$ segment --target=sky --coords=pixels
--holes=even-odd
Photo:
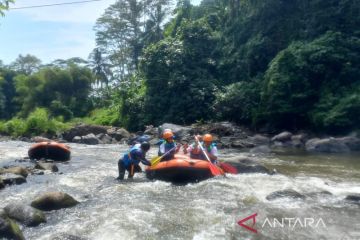
[[[93,30],[96,20],[101,16],[107,7],[116,2],[116,0],[102,0],[100,1],[69,5],[47,7],[26,9],[14,9],[5,12],[5,17],[0,17],[0,59],[6,64],[13,62],[20,54],[24,55],[29,54],[34,55],[40,59],[45,64],[57,59],[67,59],[73,57],[79,57],[87,59],[90,53],[95,47],[95,33]],[[17,0],[10,7],[14,8],[28,6],[73,2],[76,0]],[[192,4],[199,4],[200,0],[192,0]]]

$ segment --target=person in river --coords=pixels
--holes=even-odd
[[[218,151],[216,145],[213,141],[213,136],[210,134],[205,134],[201,139],[201,136],[197,136],[197,138],[202,145],[207,155],[212,162],[213,163],[217,164],[217,159]],[[184,146],[184,152],[186,155],[189,151],[191,158],[196,159],[207,160],[206,156],[205,156],[200,147],[198,141],[194,141],[196,142],[194,143],[189,146]],[[203,141],[200,140],[202,139]]]
[[[176,143],[174,140],[174,136],[173,132],[169,129],[165,130],[162,137],[163,137],[163,140],[159,147],[158,156],[163,156],[161,155],[167,154],[160,160],[163,161],[167,161],[173,159],[176,152],[177,153],[178,152],[181,146],[181,145]]]
[[[150,148],[150,144],[148,142],[144,142],[140,144],[136,144],[129,149],[118,162],[118,167],[119,175],[116,180],[123,180],[125,175],[125,172],[128,171],[128,178],[133,178],[135,172],[140,172],[142,171],[140,166],[139,165],[140,162],[144,164],[145,165],[149,166],[152,164],[145,158],[146,154]]]

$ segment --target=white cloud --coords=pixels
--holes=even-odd
[[[78,4],[68,5],[64,5],[48,7],[39,8],[19,9],[9,10],[12,12],[16,12],[27,16],[36,21],[66,22],[85,23],[95,23],[96,19],[100,17],[104,12],[104,10],[112,4],[116,2],[116,0],[103,0],[96,2],[90,2]],[[18,0],[10,7],[16,8],[21,7],[43,5],[71,2],[71,0],[38,0],[24,1]]]

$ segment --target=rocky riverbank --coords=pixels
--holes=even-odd
[[[130,144],[134,141],[140,139],[149,141],[152,144],[156,144],[161,137],[161,133],[163,129],[172,129],[176,136],[178,142],[192,142],[194,134],[200,134],[209,133],[213,134],[219,148],[251,149],[251,152],[258,153],[268,153],[279,148],[286,148],[301,149],[310,152],[335,153],[346,153],[360,151],[360,138],[355,133],[348,136],[338,137],[320,137],[310,133],[303,132],[293,133],[286,131],[274,135],[268,134],[258,134],[246,128],[227,122],[218,122],[220,123],[195,124],[188,126],[182,126],[169,123],[165,123],[158,127],[148,126],[144,132],[131,133],[123,128],[82,124],[78,125],[56,137],[51,139],[61,142],[68,142],[92,145],[101,144],[122,144],[126,143]],[[29,139],[23,137],[18,140],[33,142],[49,141],[50,139],[40,136]],[[2,140],[9,140],[6,136]]]

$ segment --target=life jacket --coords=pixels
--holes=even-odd
[[[123,159],[124,166],[127,167],[133,164],[136,165],[138,165],[140,162],[140,160],[134,159],[132,158],[131,154],[136,151],[141,151],[141,145],[139,144],[135,144],[128,152],[124,154]]]
[[[190,153],[190,158],[197,159],[207,160],[206,156],[203,153],[200,148],[199,146],[199,153],[195,154],[191,152]],[[204,149],[207,153],[211,153],[212,149],[217,146],[216,145],[215,143],[210,144],[208,147],[205,147],[203,142],[201,142],[201,144],[204,148]],[[193,149],[195,146],[195,144],[192,144]]]
[[[160,156],[161,155],[166,153],[170,150],[174,148],[176,146],[176,142],[174,140],[172,143],[166,142],[168,141],[164,140],[163,141],[159,147],[158,155]],[[162,146],[163,144],[164,146],[164,151],[165,152],[161,153],[160,149]]]

